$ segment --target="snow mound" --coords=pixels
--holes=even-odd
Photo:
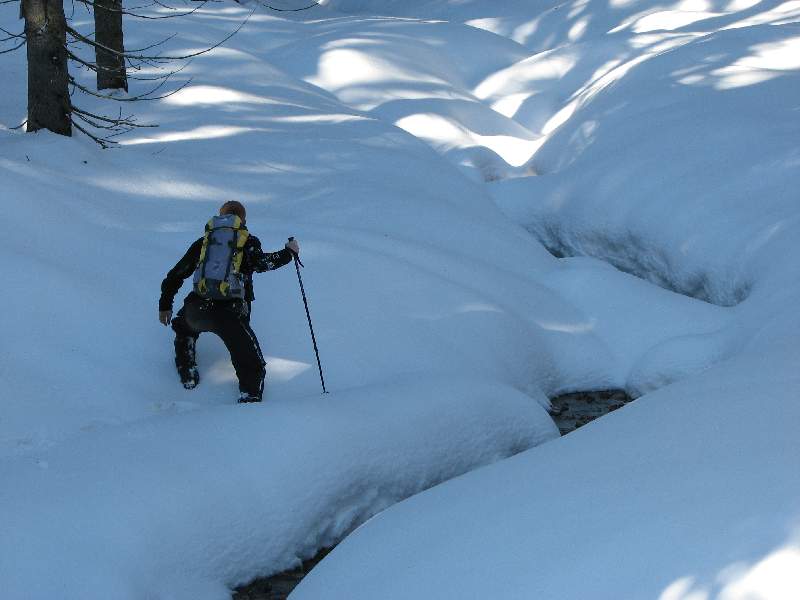
[[[796,100],[800,11],[796,2],[673,4],[572,1],[528,16],[480,1],[416,3],[420,18],[446,13],[524,44],[535,54],[484,78],[475,95],[542,138],[526,168],[539,176],[509,171],[489,188],[501,208],[560,256],[570,257],[538,280],[565,296],[586,318],[572,330],[590,331],[605,342],[616,379],[643,398],[563,439],[440,486],[385,511],[349,537],[301,583],[292,598],[560,598],[795,598],[798,594],[798,504],[800,481],[793,460],[800,450],[794,424],[797,420],[800,269],[795,258],[800,252]],[[598,258],[679,294],[666,295],[595,263]]]
[[[796,356],[748,355],[654,393],[560,439],[437,487],[386,510],[349,536],[304,579],[291,596],[292,600],[320,599],[493,598],[520,600],[532,598],[692,598],[790,600],[799,591],[797,501],[800,496],[800,478],[788,464],[800,449],[793,425],[800,417],[795,394],[800,377],[793,373]],[[757,379],[751,373],[755,365],[761,370]]]
[[[2,55],[8,89],[0,100],[0,199],[7,207],[0,263],[11,276],[4,295],[4,344],[0,349],[4,402],[0,431],[2,490],[1,588],[11,597],[115,597],[224,598],[232,585],[285,568],[338,539],[387,506],[435,484],[553,438],[556,430],[544,412],[547,394],[618,386],[645,396],[613,415],[551,444],[443,485],[377,516],[339,547],[298,590],[299,597],[629,597],[633,589],[649,597],[751,592],[755,580],[795,557],[797,344],[800,283],[797,189],[797,3],[569,1],[532,8],[528,1],[453,0],[397,2],[334,0],[306,12],[277,16],[258,12],[232,40],[186,66],[193,82],[174,96],[135,108],[140,121],[161,125],[126,136],[120,149],[103,153],[85,139],[9,131],[24,111],[24,53]],[[212,335],[199,338],[201,386],[189,394],[176,384],[170,332],[155,323],[158,283],[222,202],[232,197],[248,204],[248,225],[270,251],[294,234],[302,243],[306,285],[331,396],[322,398],[295,275],[290,267],[257,278],[253,324],[268,358],[267,404],[232,407],[236,384],[226,350]],[[212,6],[185,19],[131,24],[125,39],[140,48],[159,39],[167,26],[175,48],[191,50],[224,36],[248,13],[244,8]],[[18,27],[17,6],[0,5],[2,28]],[[587,557],[581,578],[563,556]],[[81,98],[84,109],[108,111],[98,99]]]
[[[698,37],[671,38],[665,34],[636,58],[614,69],[605,68],[590,86],[579,89],[561,112],[560,122],[531,161],[536,172],[547,176],[500,182],[492,191],[501,206],[559,255],[591,255],[664,286],[718,304],[731,306],[786,279],[791,266],[783,262],[792,224],[797,221],[796,204],[787,192],[795,180],[797,123],[792,95],[800,83],[800,65],[789,59],[800,50],[797,24],[745,26]]]
[[[31,460],[0,463],[3,480],[15,483],[0,490],[3,538],[1,554],[3,593],[6,598],[123,598],[160,597],[225,598],[227,589],[258,575],[268,575],[290,567],[343,537],[348,531],[383,508],[435,484],[558,436],[557,429],[540,404],[512,388],[489,382],[418,378],[379,386],[296,399],[290,403],[221,407],[144,421],[83,436]]]
[[[401,128],[426,141],[469,175],[479,180],[493,180],[525,164],[539,145],[539,136],[474,97],[472,90],[483,78],[528,56],[527,49],[506,38],[462,24],[391,18],[374,18],[352,17],[335,20],[321,28],[321,33],[281,47],[271,59],[290,66],[294,75],[332,93],[345,104]]]

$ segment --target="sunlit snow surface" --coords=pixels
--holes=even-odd
[[[192,84],[167,99],[131,107],[141,122],[160,125],[120,137],[122,148],[102,152],[87,139],[10,131],[25,118],[25,54],[0,55],[5,88],[0,100],[0,197],[5,205],[0,262],[6,271],[0,365],[4,405],[0,421],[0,588],[4,598],[225,598],[232,585],[280,570],[332,543],[377,512],[425,488],[554,438],[545,396],[571,390],[624,387],[641,400],[583,429],[403,501],[355,532],[299,586],[296,598],[532,598],[777,599],[798,597],[800,477],[796,469],[800,340],[798,92],[798,2],[686,1],[670,4],[582,1],[531,7],[531,2],[330,0],[311,11],[278,15],[260,7],[238,35],[184,69]],[[171,332],[156,323],[158,284],[222,201],[233,198],[247,202],[250,229],[272,250],[293,234],[303,244],[304,277],[330,394],[323,396],[293,267],[257,277],[253,322],[268,361],[267,403],[237,407],[235,376],[222,343],[207,334],[199,342],[200,387],[187,393],[173,374]],[[184,19],[126,23],[127,47],[142,47],[177,31],[169,49],[180,54],[221,39],[250,12],[239,6],[214,5]],[[19,29],[16,4],[0,7],[3,29]],[[116,110],[85,96],[75,102],[94,111]],[[76,12],[75,25],[91,32],[91,18]],[[555,260],[535,238],[569,259]]]

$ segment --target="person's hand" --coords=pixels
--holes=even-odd
[[[285,248],[291,251],[295,256],[299,255],[300,248],[299,244],[296,239],[291,239],[285,244]]]
[[[159,321],[165,326],[169,326],[172,318],[172,310],[166,311],[159,311]]]

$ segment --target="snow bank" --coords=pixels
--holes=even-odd
[[[33,228],[4,219],[0,263],[12,276],[3,299],[4,341],[0,353],[4,413],[0,425],[3,485],[2,587],[10,597],[126,597],[223,598],[231,585],[291,565],[394,502],[443,480],[551,438],[555,430],[542,410],[545,394],[617,386],[642,394],[692,376],[550,446],[455,481],[376,517],[330,556],[298,592],[301,597],[389,598],[415,590],[422,597],[528,597],[538,590],[556,597],[684,596],[714,589],[717,575],[742,590],[795,557],[793,431],[798,325],[796,166],[794,115],[796,6],[792,3],[659,6],[581,1],[533,10],[528,2],[333,2],[286,18],[257,13],[236,37],[186,67],[193,84],[162,101],[136,106],[137,117],[161,127],[131,133],[116,151],[102,152],[85,139],[10,132],[23,112],[24,55],[2,55],[9,91],[0,100],[0,200]],[[201,386],[190,394],[178,386],[172,365],[171,334],[155,322],[158,283],[223,200],[244,200],[252,230],[272,250],[294,234],[303,246],[304,276],[331,395],[322,399],[295,276],[290,267],[257,278],[253,323],[268,357],[267,405],[232,407],[236,386],[226,351],[212,335],[199,338]],[[239,7],[210,7],[186,19],[132,24],[125,39],[140,48],[177,29],[173,47],[186,50],[223,38],[247,12]],[[529,232],[564,254],[591,254],[664,286],[660,288],[589,258],[554,259]],[[586,578],[564,570],[563,556],[590,557]],[[16,6],[4,5],[0,17],[6,30],[18,25]],[[106,110],[98,100],[83,98],[86,109]]]
[[[425,66],[416,70],[418,83],[394,82],[389,94],[366,90],[341,78],[334,84],[318,76],[313,81],[354,105],[366,101],[373,115],[390,120],[425,140],[474,178],[497,182],[489,188],[503,210],[559,255],[591,255],[671,289],[728,307],[755,293],[766,304],[774,289],[799,271],[774,257],[791,254],[796,204],[789,193],[795,179],[797,123],[793,101],[800,69],[797,24],[800,14],[795,2],[639,4],[576,0],[560,6],[531,8],[523,3],[451,2],[372,3],[332,0],[326,7],[348,13],[387,14],[404,17],[400,25],[413,31],[413,19],[442,18],[437,36],[415,34],[422,40],[414,50]],[[502,68],[485,69],[486,61],[469,60],[473,77],[450,78],[444,88],[448,101],[442,101],[440,87],[424,86],[427,65],[438,65],[464,48],[477,48],[507,61]],[[380,58],[388,64],[377,72],[388,78],[405,63],[405,56],[389,43]],[[327,49],[306,44],[305,51],[324,65]],[[354,29],[351,15],[348,40],[369,34],[369,28]],[[518,44],[506,51],[500,40]],[[392,109],[401,100],[402,114]],[[468,106],[453,99],[470,99]]]
[[[789,192],[795,180],[797,121],[792,97],[800,82],[800,65],[785,61],[800,49],[797,25],[765,25],[722,31],[683,43],[675,49],[648,50],[627,72],[609,71],[604,82],[582,92],[574,102],[574,113],[544,144],[534,160],[537,171],[547,176],[502,182],[493,192],[502,206],[559,254],[587,254],[608,260],[620,267],[682,292],[724,305],[734,305],[751,294],[762,295],[798,273],[787,260],[797,212],[796,201]]]
[[[233,584],[282,569],[343,537],[350,529],[389,504],[453,476],[556,436],[542,390],[559,382],[569,368],[547,358],[555,338],[522,310],[527,303],[539,305],[552,321],[581,317],[555,293],[522,275],[554,268],[555,260],[521,228],[506,219],[484,191],[410,135],[347,106],[328,93],[284,73],[264,59],[274,44],[307,33],[303,23],[256,15],[235,41],[189,64],[192,85],[162,101],[135,107],[140,120],[160,127],[132,132],[114,151],[102,151],[85,138],[0,131],[0,202],[21,220],[3,221],[0,265],[13,274],[3,297],[4,324],[0,360],[4,412],[0,424],[1,515],[0,587],[7,598],[81,598],[106,597],[223,598]],[[267,404],[257,407],[235,406],[236,382],[226,349],[214,336],[202,335],[198,346],[201,386],[189,393],[179,386],[172,362],[172,333],[156,322],[158,286],[166,271],[200,234],[207,217],[230,197],[248,205],[248,224],[268,250],[281,248],[286,237],[295,234],[303,246],[304,277],[331,396],[313,401],[320,387],[295,273],[291,267],[257,277],[253,321],[268,363]],[[179,48],[217,39],[247,13],[243,9],[214,9],[174,22]],[[25,98],[22,79],[11,79],[0,120],[13,126]],[[143,46],[160,34],[152,23],[131,29],[130,44]],[[2,6],[3,27],[16,26],[16,11]],[[23,73],[24,53],[2,56]],[[81,105],[98,113],[109,108],[84,97]]]
[[[444,154],[467,175],[479,181],[497,179],[498,174],[524,165],[540,145],[539,135],[497,111],[474,96],[472,90],[488,75],[526,58],[530,51],[506,38],[462,24],[391,18],[370,18],[352,17],[337,19],[319,28],[321,33],[281,47],[273,56],[273,60],[285,65],[296,76],[329,91],[346,104],[411,133]]]
[[[552,268],[554,260],[520,228],[506,220],[485,194],[414,138],[354,112],[323,92],[286,75],[247,51],[230,48],[205,57],[207,70],[192,62],[194,84],[161,102],[136,108],[142,122],[157,121],[160,128],[132,132],[121,149],[103,153],[86,139],[5,132],[0,140],[3,203],[11,207],[24,200],[27,220],[36,227],[2,225],[7,248],[0,257],[9,272],[27,272],[31,276],[11,279],[3,310],[20,318],[6,328],[0,363],[6,395],[4,420],[0,421],[0,455],[33,453],[88,429],[229,402],[236,396],[235,379],[224,347],[212,336],[200,336],[199,357],[204,383],[190,395],[175,386],[170,330],[158,327],[154,317],[160,280],[202,231],[203,223],[226,198],[238,198],[248,204],[249,226],[268,250],[281,248],[289,234],[302,240],[307,268],[303,273],[332,389],[360,386],[405,373],[475,372],[509,374],[502,380],[523,389],[535,381],[528,364],[541,363],[540,374],[551,380],[554,369],[536,343],[537,327],[523,323],[516,299],[497,306],[505,294],[522,287],[525,301],[546,304],[558,315],[563,311],[557,296],[533,282],[519,283],[518,273]],[[276,401],[317,390],[319,384],[295,272],[289,267],[257,278],[253,320],[269,363],[269,398]],[[491,342],[498,328],[507,331],[503,344]],[[240,83],[242,72],[252,75],[253,83]],[[257,36],[251,33],[238,42],[246,46]]]
[[[798,596],[800,478],[793,462],[800,449],[796,436],[800,283],[796,257],[800,251],[796,115],[798,14],[797,3],[628,3],[570,2],[532,15],[482,1],[421,3],[408,7],[422,18],[447,14],[449,20],[483,27],[541,52],[486,77],[474,94],[542,139],[526,167],[539,176],[506,169],[489,189],[502,209],[560,255],[597,257],[661,286],[722,306],[672,299],[644,283],[635,284],[585,258],[562,260],[562,268],[536,278],[565,296],[587,316],[584,325],[605,341],[617,340],[633,360],[624,381],[634,393],[650,392],[633,404],[558,441],[442,485],[387,510],[354,533],[304,580],[292,598],[531,598],[786,599]],[[664,326],[676,336],[656,345],[646,332]]]
[[[666,292],[640,279],[633,278],[595,259],[578,257],[563,260],[564,269],[553,271],[541,279],[544,284],[557,291],[569,302],[580,309],[586,320],[577,329],[584,328],[606,341],[616,367],[606,387],[622,387],[634,396],[639,396],[692,374],[698,373],[736,352],[740,328],[732,310],[697,301],[680,294]],[[598,388],[597,384],[588,384],[587,389]]]
[[[294,566],[323,547],[334,544],[352,528],[381,509],[441,481],[558,436],[558,432],[541,405],[509,387],[478,381],[421,378],[366,388],[296,399],[291,403],[220,407],[157,419],[86,435],[28,460],[0,462],[3,481],[14,483],[0,490],[3,595],[7,598],[140,598],[145,597],[225,598],[229,587]]]
[[[786,600],[797,597],[800,477],[791,465],[800,448],[794,425],[798,419],[796,354],[747,354],[704,374],[655,392],[557,441],[447,483],[390,508],[353,533],[311,572],[291,595],[292,600],[331,598],[395,600],[413,597],[445,599],[616,598],[697,598]]]

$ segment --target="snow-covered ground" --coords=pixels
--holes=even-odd
[[[184,69],[192,84],[164,100],[132,106],[139,120],[160,126],[129,133],[115,150],[102,151],[87,139],[10,131],[25,118],[24,53],[0,55],[5,92],[0,98],[0,198],[5,209],[0,260],[8,277],[2,307],[0,462],[0,587],[7,598],[225,598],[234,584],[279,571],[333,543],[380,510],[443,481],[480,468],[387,509],[349,537],[294,592],[299,599],[482,598],[796,598],[800,592],[800,477],[797,473],[800,317],[798,99],[800,88],[800,6],[795,2],[689,0],[671,3],[580,0],[531,6],[531,2],[332,0],[306,12],[274,13],[261,6],[209,5],[182,19],[126,23],[126,45],[138,48],[176,31],[169,50],[183,53],[218,41],[256,8],[242,32]],[[222,343],[206,334],[199,341],[200,388],[185,392],[173,372],[171,332],[156,323],[158,284],[223,200],[245,201],[250,229],[272,250],[293,234],[302,243],[305,282],[330,395],[322,395],[293,267],[257,277],[253,321],[269,363],[264,405],[235,406],[235,376]],[[641,399],[557,442],[545,397],[564,391],[623,387]],[[0,5],[0,27],[18,30],[17,5]],[[92,110],[114,110],[98,99],[75,99]],[[77,11],[76,24],[88,30],[92,20]]]

